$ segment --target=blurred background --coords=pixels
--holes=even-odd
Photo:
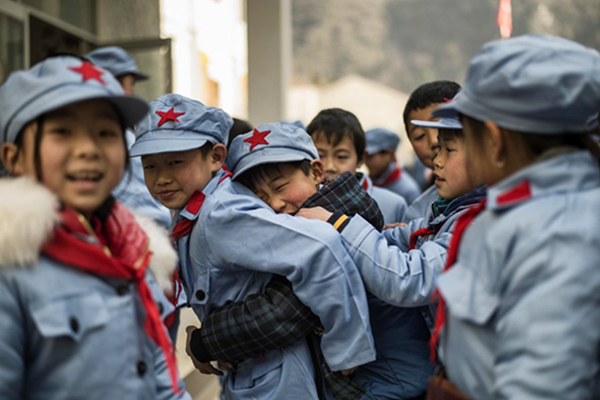
[[[366,130],[381,125],[405,137],[401,113],[410,92],[422,83],[442,79],[462,81],[470,57],[481,44],[500,37],[496,20],[500,0],[126,0],[0,0],[0,82],[16,69],[28,68],[51,53],[68,52],[82,55],[98,46],[115,45],[123,47],[135,57],[141,71],[151,76],[150,80],[136,85],[136,93],[148,101],[168,92],[175,92],[224,109],[233,116],[248,120],[253,124],[281,120],[309,122],[322,108],[339,107],[356,113]],[[600,50],[600,0],[512,0],[512,36],[533,32],[562,36]],[[219,383],[195,372],[181,348],[185,338],[179,337],[180,366],[190,392],[198,398],[215,399]],[[402,140],[398,155],[401,164],[413,162],[407,140]],[[184,314],[182,326],[197,322],[192,315]]]

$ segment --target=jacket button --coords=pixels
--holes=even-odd
[[[76,317],[71,317],[69,321],[70,325],[71,328],[74,333],[78,333],[79,329],[79,323]]]
[[[145,362],[143,361],[139,361],[137,365],[138,376],[142,377],[144,376],[147,370],[147,366]]]
[[[200,301],[204,300],[206,296],[206,293],[204,291],[200,290],[198,290],[195,295],[196,295],[196,298]]]
[[[157,307],[158,307],[159,314],[162,314],[164,311],[164,307],[162,303],[158,303]]]
[[[122,296],[128,293],[129,291],[129,286],[126,284],[122,284],[124,285],[119,285],[116,290],[117,290],[117,294],[120,296]]]

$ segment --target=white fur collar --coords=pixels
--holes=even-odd
[[[9,266],[24,266],[36,263],[39,257],[40,250],[52,232],[54,226],[59,220],[58,210],[59,202],[55,195],[46,188],[27,176],[18,178],[0,178],[0,268],[5,268]],[[136,220],[149,237],[149,244],[150,250],[153,254],[150,264],[150,268],[161,288],[169,293],[172,289],[171,276],[177,264],[177,254],[171,245],[167,231],[154,222],[151,218],[136,215]]]

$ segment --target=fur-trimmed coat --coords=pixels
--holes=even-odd
[[[169,374],[162,351],[144,331],[145,311],[133,281],[100,277],[61,263],[44,255],[40,251],[59,219],[57,198],[45,188],[28,178],[8,178],[0,180],[0,292],[0,399],[190,399],[189,395],[183,389],[178,395],[173,392]],[[149,247],[153,255],[146,277],[163,316],[173,310],[161,290],[170,286],[169,278],[178,260],[164,231],[148,219],[137,218],[138,224],[143,227],[149,238]]]

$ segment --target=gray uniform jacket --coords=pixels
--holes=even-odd
[[[600,179],[598,165],[586,151],[577,151],[541,160],[490,188],[486,208],[464,232],[455,265],[438,279],[439,287],[446,301],[447,321],[441,337],[442,356],[450,378],[460,390],[475,399],[597,399],[600,393],[593,393],[598,371],[598,346],[600,340]]]
[[[184,389],[178,395],[174,393],[162,351],[144,331],[145,310],[134,283],[126,280],[103,278],[39,255],[39,250],[54,225],[56,199],[44,188],[24,178],[14,179],[0,180],[0,214],[3,225],[0,234],[0,396],[2,400],[20,399],[60,400],[97,399],[191,399]],[[168,283],[168,277],[176,263],[176,254],[170,247],[168,237],[155,237],[150,234],[150,248],[156,260],[169,260],[171,268],[162,263],[156,264],[157,277]],[[150,272],[146,274],[155,299],[162,302],[163,316],[172,311]],[[183,389],[183,381],[179,380],[179,387]]]

